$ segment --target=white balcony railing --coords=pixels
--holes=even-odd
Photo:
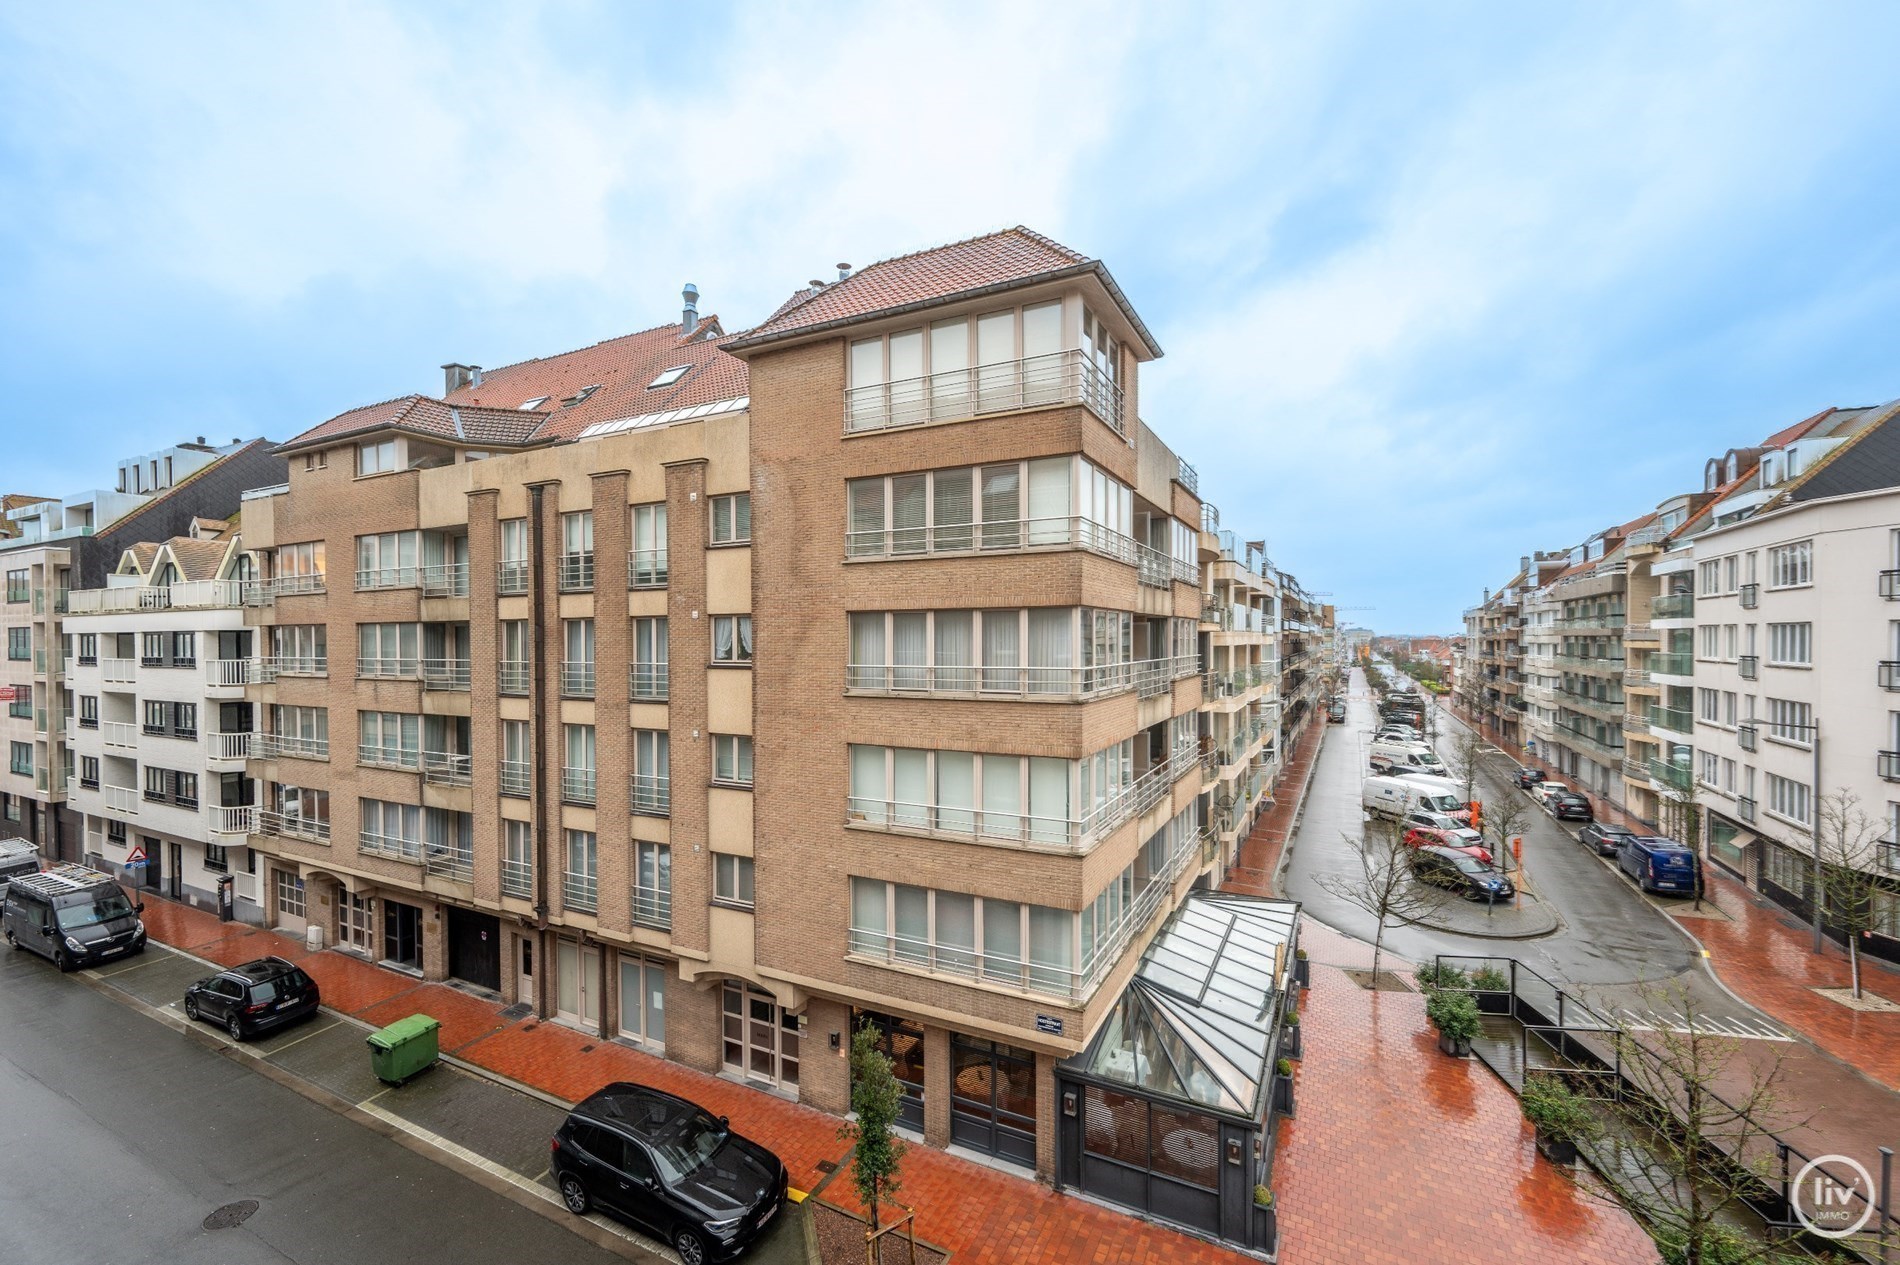
[[[1029,409],[1081,403],[1118,433],[1127,436],[1122,391],[1079,349],[1071,349],[1040,356],[947,371],[923,377],[847,388],[844,393],[845,432],[857,433]]]
[[[628,584],[630,588],[661,588],[667,586],[669,571],[668,549],[663,548],[630,551],[628,559]]]
[[[106,684],[133,684],[138,664],[136,660],[128,658],[104,658],[99,661],[102,678]]]
[[[504,859],[501,863],[501,891],[503,895],[521,898],[530,898],[533,893],[533,866],[531,861]]]
[[[211,659],[205,661],[207,685],[212,688],[241,687],[251,680],[256,670],[251,659]]]
[[[249,759],[253,734],[246,732],[214,732],[206,733],[207,757],[214,761],[228,761]]]
[[[359,831],[358,850],[361,854],[408,862],[417,862],[421,860],[422,845],[419,839],[390,835],[368,831]]]
[[[423,752],[422,765],[425,781],[439,785],[472,786],[472,758],[466,754],[442,752]]]
[[[564,875],[563,892],[563,904],[567,908],[582,912],[594,912],[597,907],[598,880],[596,874],[581,872],[569,871]]]
[[[596,683],[594,660],[564,661],[561,667],[561,691],[563,696],[573,698],[590,698],[594,696]]]
[[[257,824],[257,808],[253,805],[239,806],[207,806],[205,810],[208,831],[211,835],[222,837],[247,835],[255,832]]]
[[[668,663],[635,662],[629,665],[629,694],[634,700],[649,701],[664,701],[668,698],[669,682]]]
[[[461,847],[449,847],[431,844],[425,857],[425,874],[464,883],[473,882],[473,856],[471,850]]]
[[[327,738],[261,733],[252,735],[252,757],[260,759],[288,758],[324,761],[329,760],[329,742]]]
[[[280,676],[328,677],[327,656],[274,656],[252,661],[252,673],[247,682],[251,684],[261,684],[270,683]]]
[[[359,679],[418,679],[421,674],[421,660],[415,657],[389,656],[358,657],[356,674]]]
[[[466,658],[425,658],[420,661],[421,677],[426,688],[434,690],[454,690],[465,691],[470,688],[471,662]]]
[[[1048,549],[1077,548],[1135,566],[1141,547],[1133,538],[1082,516],[1051,517],[956,523],[915,527],[846,531],[846,558],[896,558],[945,554],[978,554]]]
[[[499,665],[499,691],[504,694],[526,694],[530,692],[531,666],[527,660],[502,660]]]
[[[416,565],[404,566],[358,569],[355,573],[355,587],[359,591],[418,587],[420,570]]]
[[[630,778],[630,808],[633,813],[648,816],[666,816],[670,814],[670,777],[666,774],[647,774],[635,773]]]
[[[466,597],[469,592],[468,563],[463,563],[425,565],[421,569],[421,586],[425,596]]]
[[[565,767],[562,772],[562,797],[565,802],[583,805],[590,805],[596,803],[597,787],[597,771],[593,768]]]
[[[260,831],[265,834],[328,841],[331,835],[330,823],[327,818],[315,818],[294,814],[286,814],[271,810],[261,810],[258,816]]]
[[[503,596],[526,594],[528,590],[529,566],[526,560],[505,560],[497,563],[497,594]]]
[[[108,811],[124,816],[137,816],[141,796],[138,790],[133,787],[106,785],[101,788],[104,801]]]
[[[660,930],[671,930],[671,898],[670,887],[653,887],[636,885],[632,888],[630,918],[633,925]]]
[[[135,724],[123,722],[102,722],[100,726],[104,745],[120,749],[135,750],[138,745],[139,727]]]
[[[1161,684],[1154,692],[1162,692],[1168,682],[1185,673],[1177,669],[1183,660],[1157,659],[1089,667],[981,667],[969,666],[860,664],[847,666],[846,687],[852,691],[895,694],[941,694],[1056,701],[1098,697],[1138,688],[1149,678]],[[1191,672],[1193,659],[1184,657]]]
[[[506,795],[521,796],[530,795],[532,790],[532,766],[530,762],[502,760],[499,764],[499,792]]]

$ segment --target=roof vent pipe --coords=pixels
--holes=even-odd
[[[689,336],[698,324],[697,302],[699,294],[696,284],[688,283],[682,289],[683,309],[681,323],[681,337]]]
[[[837,271],[837,280],[842,281],[848,279],[852,274],[852,266],[845,262],[841,262],[836,265]]]

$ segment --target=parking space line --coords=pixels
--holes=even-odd
[[[340,1025],[341,1021],[337,1019],[329,1024],[298,1037],[294,1040],[272,1048],[264,1057],[272,1057],[293,1046],[328,1031],[333,1028]]]

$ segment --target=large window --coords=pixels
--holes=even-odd
[[[306,758],[327,759],[329,753],[327,719],[327,708],[277,704],[271,704],[268,715],[272,742],[268,744],[279,754]]]
[[[640,815],[665,816],[670,813],[670,738],[667,730],[633,730],[634,766],[631,782],[631,807],[633,812]]]
[[[357,475],[362,476],[391,472],[397,469],[397,441],[393,438],[357,444]]]
[[[713,634],[712,659],[715,664],[730,665],[750,665],[753,659],[753,617],[749,615],[713,616]]]
[[[1804,825],[1809,822],[1810,806],[1810,787],[1805,783],[1768,773],[1766,777],[1768,800],[1768,811],[1791,822]]]
[[[563,622],[564,653],[562,669],[562,692],[565,696],[585,698],[595,694],[595,621],[591,619],[572,619]]]
[[[359,764],[412,769],[420,766],[420,715],[390,712],[359,712]]]
[[[1771,665],[1790,666],[1810,666],[1812,662],[1812,624],[1808,622],[1793,623],[1772,623],[1768,624],[1769,661]]]
[[[563,892],[566,907],[590,913],[596,908],[598,888],[598,860],[597,837],[594,832],[569,829],[565,832],[566,864]]]
[[[668,629],[666,616],[636,618],[633,622],[633,638],[634,660],[631,666],[630,691],[633,699],[654,701],[667,699],[669,690],[668,667]]]
[[[1097,375],[1093,340],[1081,353],[1063,348],[1060,302],[1047,303],[936,322],[928,326],[852,342],[849,350],[846,428],[855,432],[1063,402],[1068,399],[1095,398],[1084,391]],[[1103,366],[1119,380],[1119,365],[1111,341],[1102,344]],[[1120,430],[1119,412],[1103,414]]]
[[[751,787],[753,783],[753,741],[750,736],[714,734],[712,738],[713,748],[713,781],[724,785]]]
[[[315,675],[327,675],[327,624],[292,625],[273,625],[270,630],[270,644],[274,670],[279,673]]]
[[[861,612],[850,615],[848,689],[1073,697],[1133,686],[1133,615],[1128,612],[1065,608],[1036,608],[1026,610]]]
[[[1054,458],[854,480],[847,484],[847,557],[873,557],[985,550],[1009,550],[1065,545],[1080,546],[1127,562],[1134,562],[1132,491],[1079,456]]]
[[[403,531],[361,536],[356,537],[357,553],[356,587],[361,590],[416,586],[418,578],[417,564],[421,533],[414,531]]]
[[[532,788],[532,752],[529,721],[504,719],[500,723],[501,748],[500,790],[503,795],[528,796]]]
[[[749,492],[710,497],[711,537],[712,544],[728,544],[749,542],[751,538],[751,512]]]
[[[1785,588],[1812,584],[1812,541],[1802,541],[1786,545],[1774,547],[1769,550],[1769,588]]]
[[[666,586],[669,574],[669,553],[667,519],[667,506],[662,503],[634,507],[631,512],[631,550],[629,560],[629,585],[636,588],[652,588]]]
[[[670,928],[671,891],[670,886],[670,849],[668,845],[646,841],[634,841],[634,874],[632,920],[635,924],[664,930]]]
[[[595,803],[597,780],[596,749],[596,731],[593,725],[568,724],[563,726],[565,754],[563,773],[563,799],[567,802],[586,805]]]
[[[754,863],[752,857],[714,852],[713,856],[715,864],[714,898],[717,902],[751,908],[755,902]]]
[[[359,802],[360,812],[359,847],[363,852],[409,860],[420,860],[422,844],[422,809],[419,805],[403,804],[362,798]]]
[[[412,623],[358,624],[358,651],[357,674],[359,678],[412,678],[418,675],[421,625]]]
[[[1770,736],[1778,740],[1802,746],[1810,746],[1813,738],[1812,707],[1809,703],[1768,697],[1765,704]]]
[[[275,587],[280,592],[320,592],[324,588],[325,566],[325,541],[317,541],[279,546],[275,554]]]

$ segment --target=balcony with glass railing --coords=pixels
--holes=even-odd
[[[1742,679],[1749,680],[1754,680],[1758,678],[1759,670],[1759,657],[1755,655],[1740,655],[1737,660],[1738,672]]]
[[[1658,705],[1652,705],[1647,709],[1650,727],[1685,735],[1693,733],[1693,715],[1688,708],[1674,708]]]
[[[597,769],[590,767],[564,767],[562,773],[562,795],[564,802],[580,805],[592,805],[596,803],[597,793]]]
[[[1652,758],[1649,762],[1648,770],[1651,781],[1657,784],[1685,794],[1691,791],[1693,779],[1690,767],[1687,763],[1678,763]]]
[[[637,701],[664,701],[668,698],[669,684],[669,664],[636,662],[629,665],[629,690],[631,698]]]
[[[531,860],[519,860],[503,859],[501,863],[500,885],[502,895],[525,899],[532,898],[534,888],[533,865]]]
[[[1607,730],[1607,736],[1599,737],[1595,729],[1569,725],[1559,722],[1555,727],[1560,736],[1558,740],[1571,745],[1579,745],[1604,755],[1621,759],[1625,749],[1621,729]]]
[[[670,886],[647,886],[636,884],[631,889],[631,910],[630,919],[633,925],[655,930],[667,931],[671,930],[671,897]]]
[[[596,681],[594,661],[590,660],[563,661],[561,668],[561,692],[565,698],[594,698]]]
[[[1651,677],[1664,676],[1680,678],[1692,677],[1694,672],[1694,657],[1692,653],[1680,652],[1658,652],[1649,654],[1644,668]]]
[[[1072,349],[1044,355],[962,368],[909,379],[850,387],[844,390],[844,430],[848,435],[1024,410],[1081,404],[1124,437],[1128,434],[1122,391],[1082,350]]]
[[[630,776],[630,808],[633,813],[646,816],[668,816],[670,812],[670,778],[668,774],[646,773],[636,773]]]
[[[571,870],[564,873],[563,890],[563,904],[565,908],[580,912],[596,912],[598,883],[596,874]]]
[[[532,789],[532,762],[501,760],[499,764],[499,790],[501,794],[522,797],[530,796]]]
[[[1692,619],[1695,614],[1695,596],[1691,593],[1662,594],[1652,600],[1651,611],[1651,620],[1671,620]]]
[[[664,588],[668,584],[669,570],[668,550],[664,547],[628,551],[628,587],[634,589]]]

